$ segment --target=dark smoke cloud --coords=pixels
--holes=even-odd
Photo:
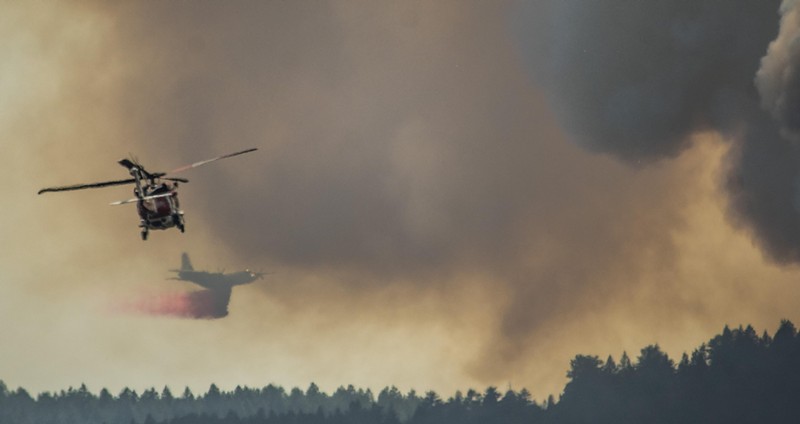
[[[774,38],[777,1],[723,1],[659,0],[642,2],[618,0],[600,2],[570,0],[554,2],[547,44],[535,48],[548,55],[546,59],[539,56],[529,57],[536,64],[539,77],[551,91],[551,99],[566,127],[580,143],[594,150],[611,153],[630,161],[651,160],[678,154],[688,146],[689,135],[700,130],[714,128],[728,129],[737,122],[753,100],[752,81],[768,42]],[[527,20],[518,20],[517,26],[524,35]],[[526,37],[541,40],[541,36],[533,34]],[[539,10],[528,5],[529,14]],[[534,26],[532,30],[539,31],[543,26]]]
[[[728,176],[725,185],[730,196],[731,213],[737,222],[749,228],[769,257],[778,262],[787,264],[800,262],[800,214],[798,214],[798,186],[800,174],[800,152],[795,144],[788,142],[780,133],[778,126],[766,117],[750,121],[739,142],[734,144],[730,157]]]
[[[749,111],[755,95],[752,81],[766,47],[776,34],[775,18],[778,1],[716,1],[660,0],[641,2],[622,0],[599,2],[569,0],[555,2],[547,48],[547,61],[540,57],[531,58],[539,65],[538,74],[547,84],[562,121],[579,142],[594,150],[612,153],[630,161],[649,160],[675,155],[687,147],[689,134],[705,129],[729,130]]]
[[[135,299],[124,303],[122,310],[135,313],[158,316],[169,316],[194,319],[213,319],[222,318],[228,315],[228,306],[231,294],[231,290],[200,290],[196,291],[163,293],[142,295]]]
[[[780,32],[777,39],[770,44],[768,53],[763,59],[756,78],[756,84],[760,93],[763,107],[772,114],[774,118],[779,124],[784,136],[790,137],[796,142],[800,124],[800,69],[800,49],[797,44],[800,33],[800,21],[797,0],[785,0],[781,6],[781,16]]]
[[[526,32],[525,19],[517,21],[521,42],[541,82],[550,89],[550,97],[565,127],[579,143],[595,151],[610,153],[634,164],[676,156],[689,146],[692,135],[706,130],[718,131],[732,143],[725,186],[730,194],[731,217],[750,230],[771,258],[782,263],[800,261],[800,215],[798,211],[798,175],[800,152],[792,141],[799,127],[800,83],[796,67],[800,64],[796,40],[798,25],[795,1],[785,1],[781,7],[781,33],[777,41],[779,1],[658,0],[643,2],[620,0],[599,2],[574,0],[553,2],[553,23],[545,37]],[[528,43],[524,40],[545,38],[549,43]],[[771,120],[761,105],[776,119]],[[767,46],[774,40],[766,56]]]

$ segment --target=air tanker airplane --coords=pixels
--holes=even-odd
[[[190,282],[205,288],[192,293],[191,301],[192,307],[197,309],[192,314],[203,318],[221,318],[228,315],[228,306],[233,286],[248,284],[263,277],[264,273],[247,270],[230,273],[199,271],[194,270],[187,253],[182,253],[182,265],[180,269],[169,271],[177,273],[177,277],[171,279]]]
[[[253,272],[248,269],[242,271],[230,273],[213,273],[205,271],[195,271],[188,255],[185,251],[182,255],[182,265],[180,269],[170,271],[177,273],[177,278],[172,279],[187,281],[191,282],[210,290],[229,290],[234,286],[247,284],[251,283],[257,279],[263,278],[264,273],[258,272]]]

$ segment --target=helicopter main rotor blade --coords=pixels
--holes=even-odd
[[[228,154],[201,161],[185,166],[178,168],[167,173],[149,173],[140,165],[136,161],[128,159],[122,159],[117,163],[129,169],[137,168],[143,177],[150,179],[154,179],[163,177],[168,174],[180,172],[197,167],[219,160],[255,151],[257,148],[248,149]],[[44,188],[38,191],[38,195],[48,192],[68,191],[111,186],[135,183],[136,179],[131,177],[130,179],[118,180],[66,186]],[[182,178],[170,177],[165,179],[177,182],[187,183],[188,179]]]
[[[113,202],[108,205],[119,205],[137,202],[141,200],[149,200],[159,198],[172,196],[175,192],[165,193],[156,195],[146,196],[139,198],[133,198],[125,200]]]
[[[184,178],[168,177],[164,177],[163,179],[172,181],[176,182],[187,183],[189,182],[189,180]]]
[[[38,191],[39,195],[47,192],[51,192],[68,191],[85,189],[94,188],[98,188],[117,185],[121,185],[135,183],[135,179],[132,178],[130,179],[109,181],[93,183],[82,184],[78,184],[67,186],[45,188]]]
[[[245,150],[233,153],[228,154],[205,160],[201,161],[175,169],[166,173],[167,174],[171,174],[180,172],[207,164],[218,160],[228,158],[239,155],[255,151],[258,149],[256,148],[251,148]]]

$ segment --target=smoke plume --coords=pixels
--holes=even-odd
[[[770,44],[767,55],[762,59],[760,68],[756,77],[756,85],[761,96],[761,103],[764,109],[771,113],[773,117],[778,123],[784,137],[797,141],[797,136],[800,129],[800,71],[800,46],[798,42],[800,38],[800,13],[797,0],[784,0],[781,6],[781,16],[780,30],[777,39]]]
[[[535,58],[537,77],[550,89],[551,101],[565,127],[579,144],[639,164],[678,155],[690,145],[693,135],[705,131],[719,131],[731,144],[725,186],[729,194],[731,218],[749,230],[769,257],[780,263],[800,262],[800,218],[798,214],[800,151],[794,141],[800,128],[800,93],[797,1],[788,0],[779,6],[782,17],[778,34],[778,1],[655,0],[646,2],[569,0],[556,2],[547,45],[521,42],[526,52]],[[516,26],[525,34],[523,22]]]
[[[745,235],[730,229],[719,209],[729,207],[733,220],[752,233],[772,259],[787,262],[797,260],[796,187],[797,150],[791,142],[790,105],[774,107],[778,93],[788,99],[791,85],[777,84],[790,63],[791,4],[784,5],[784,24],[779,38],[778,0],[658,0],[402,1],[244,2],[234,7],[220,1],[116,3],[88,0],[57,8],[18,3],[0,16],[6,74],[0,132],[11,148],[1,172],[12,183],[2,231],[7,243],[2,259],[3,283],[3,319],[37,324],[6,327],[5,375],[42,381],[58,374],[63,385],[80,381],[90,369],[98,385],[115,371],[145,380],[245,383],[241,378],[281,378],[305,386],[311,380],[335,387],[344,382],[453,390],[467,386],[522,384],[540,392],[561,390],[568,357],[578,352],[604,354],[657,341],[674,349],[694,347],[725,322],[771,325],[799,302],[779,292],[797,278],[764,263]],[[110,275],[118,281],[108,289],[140,291],[142,281],[159,281],[189,247],[209,263],[264,268],[282,276],[233,299],[234,313],[214,326],[188,319],[150,320],[121,315],[96,321],[87,307],[74,317],[75,301],[91,303]],[[41,187],[124,177],[115,161],[132,151],[153,172],[251,147],[260,151],[191,171],[180,191],[188,231],[156,232],[146,243],[138,239],[135,210],[103,208],[110,201],[129,197],[128,188],[35,197]],[[209,292],[152,294],[133,298],[129,312],[191,318],[223,316],[228,297]],[[75,360],[63,368],[49,358],[32,362],[30,352],[63,352],[70,348]],[[753,286],[758,279],[778,280],[787,285]],[[69,284],[48,284],[55,272]],[[138,372],[144,356],[152,374]],[[719,194],[719,162],[726,174]],[[99,358],[112,373],[93,367]],[[535,78],[519,57],[524,52]]]

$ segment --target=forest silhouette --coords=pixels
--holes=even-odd
[[[420,395],[413,390],[404,394],[395,387],[384,388],[375,396],[371,390],[357,389],[351,385],[327,394],[313,383],[305,390],[268,385],[262,388],[237,387],[234,391],[222,391],[213,383],[203,395],[196,395],[187,387],[179,396],[165,386],[161,391],[151,388],[140,393],[125,387],[116,397],[104,388],[96,396],[84,385],[57,393],[43,392],[34,398],[23,388],[11,390],[0,380],[0,423],[65,424],[69,423],[108,424],[487,424],[668,423],[800,423],[800,337],[791,321],[783,320],[774,335],[758,335],[751,326],[732,329],[728,327],[689,354],[685,353],[677,364],[656,345],[645,346],[634,361],[624,352],[617,362],[611,355],[604,361],[597,356],[578,355],[570,361],[567,384],[557,400],[552,394],[547,400],[535,401],[526,389],[501,391],[494,387],[479,391],[457,392],[446,400],[432,390]]]

